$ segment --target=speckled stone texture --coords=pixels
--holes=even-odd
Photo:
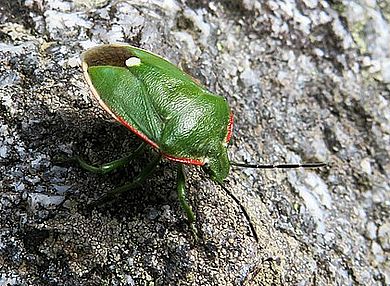
[[[365,285],[390,285],[390,179],[390,94],[390,6],[387,1],[352,0],[338,1],[304,0],[262,1],[144,0],[140,1],[76,0],[1,0],[0,8],[0,285]],[[177,199],[174,164],[164,160],[145,185],[108,204],[89,210],[86,205],[108,191],[130,180],[152,157],[147,153],[125,169],[106,176],[93,175],[71,164],[61,164],[58,158],[78,155],[96,164],[116,159],[136,148],[140,141],[124,127],[112,121],[91,97],[81,72],[79,54],[97,43],[124,42],[150,50],[168,59],[199,80],[210,90],[227,98],[235,115],[234,137],[229,154],[232,161],[270,163],[328,161],[330,166],[316,170],[274,170],[232,169],[225,186],[235,194],[247,211],[260,239],[257,243],[239,206],[198,168],[191,166],[186,167],[188,195],[196,213],[201,240],[194,242]]]

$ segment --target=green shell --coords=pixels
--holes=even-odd
[[[82,56],[84,73],[89,84],[100,104],[118,120],[164,155],[168,159],[184,163],[203,165],[214,180],[222,182],[228,174],[230,165],[227,153],[227,142],[230,138],[232,125],[232,115],[226,99],[208,91],[191,77],[171,63],[160,57],[147,51],[128,45],[113,44],[95,47],[86,51]]]

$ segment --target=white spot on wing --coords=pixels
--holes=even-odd
[[[137,66],[141,64],[141,60],[139,58],[135,57],[131,57],[127,59],[125,63],[127,67]]]

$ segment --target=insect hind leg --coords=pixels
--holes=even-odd
[[[130,161],[136,158],[141,154],[144,149],[146,145],[146,143],[141,143],[134,152],[124,157],[114,161],[97,166],[96,166],[89,164],[85,161],[79,157],[75,157],[70,160],[73,161],[77,162],[80,166],[82,168],[90,172],[97,174],[101,174],[103,175],[111,172],[118,169],[123,168],[130,163]]]
[[[90,204],[89,203],[89,207],[92,207],[100,205],[112,201],[121,194],[133,189],[137,188],[142,186],[142,184],[154,171],[160,161],[163,155],[159,154],[157,154],[149,164],[147,164],[145,168],[130,182],[126,183],[123,185],[113,190],[102,196],[97,200]]]

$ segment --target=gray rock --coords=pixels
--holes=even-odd
[[[0,285],[332,285],[389,285],[390,145],[390,45],[390,10],[386,1],[254,1],[182,1],[32,0],[22,1],[2,0],[0,7]],[[92,175],[71,164],[60,164],[59,157],[79,155],[92,163],[102,163],[119,158],[136,147],[139,141],[124,128],[112,122],[91,97],[79,66],[79,54],[93,45],[110,42],[126,42],[154,52],[168,59],[202,82],[208,89],[227,98],[235,115],[234,140],[229,152],[232,161],[268,163],[327,161],[330,165],[321,169],[287,170],[260,170],[233,168],[225,184],[246,209],[260,239],[257,243],[239,206],[198,168],[186,166],[188,195],[196,213],[201,239],[195,243],[186,223],[175,193],[175,166],[165,160],[144,186],[109,204],[90,209],[85,205],[133,177],[151,157],[146,154],[126,169],[107,176]]]
[[[382,247],[384,250],[389,251],[390,249],[390,222],[386,222],[386,223],[380,226],[378,230],[378,237]]]

